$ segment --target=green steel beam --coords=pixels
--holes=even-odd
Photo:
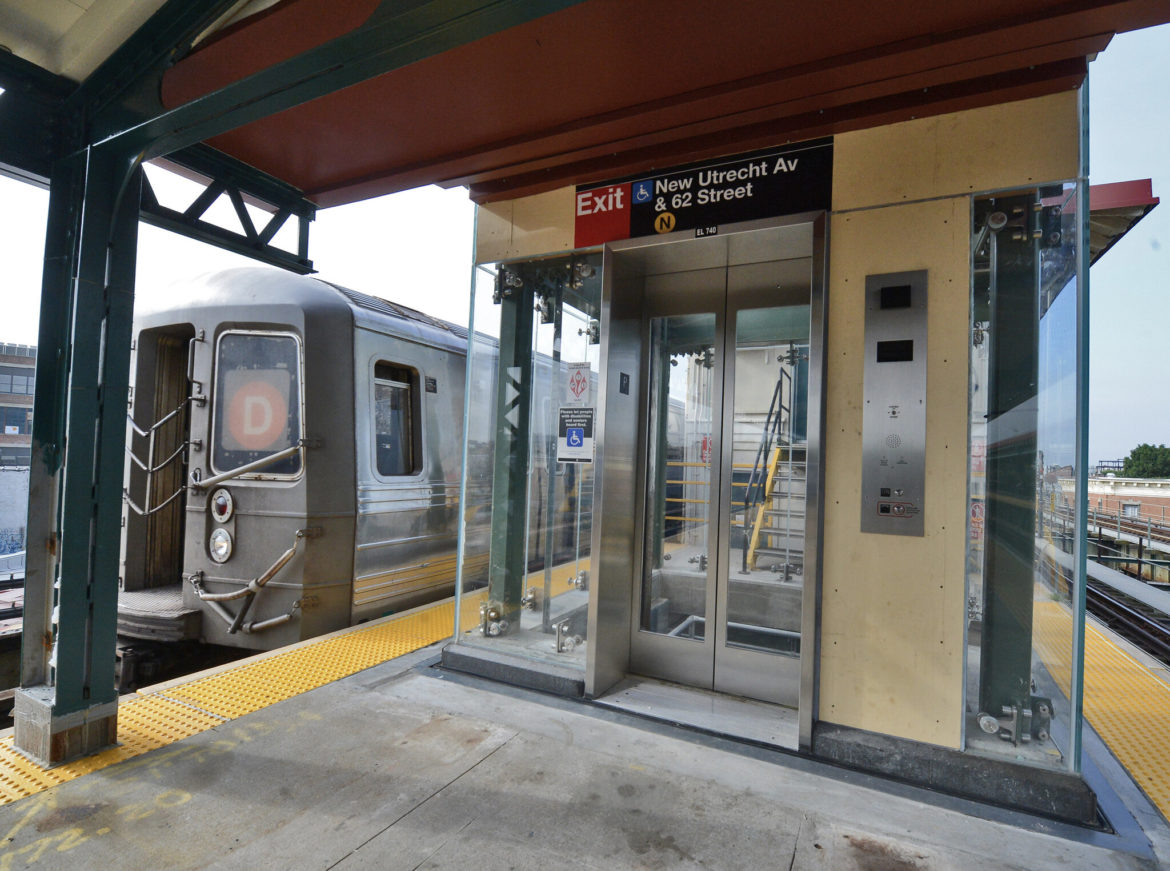
[[[64,448],[67,411],[67,385],[73,300],[72,285],[76,256],[76,218],[84,203],[85,162],[81,156],[58,162],[52,169],[41,298],[34,407],[27,532],[25,600],[23,620],[21,685],[25,687],[52,683],[48,663],[53,637],[51,621],[58,554],[58,509],[61,483],[59,473]]]
[[[51,173],[54,156],[58,151],[58,128],[59,106],[74,86],[69,80],[52,74],[12,53],[0,50],[0,87],[5,91],[0,97],[0,170],[26,181],[41,184],[46,183]]]
[[[159,87],[164,69],[189,51],[192,42],[219,18],[237,4],[237,0],[168,0],[102,63],[68,96],[67,109],[89,119],[106,112],[108,123],[116,116],[126,123],[139,122],[144,114],[160,111]]]
[[[117,699],[114,681],[122,484],[126,411],[141,170],[132,159],[91,148],[85,166],[84,201],[78,223],[78,250],[70,331],[67,413],[61,501],[53,714],[59,716]]]
[[[289,209],[291,213],[299,217],[314,218],[318,207],[306,198],[300,189],[204,144],[196,144],[166,157],[161,164],[173,164],[208,178],[237,188],[244,194],[258,199],[275,207]]]
[[[60,141],[66,119],[73,128],[69,131],[76,148],[86,138],[78,131],[85,120],[131,87],[128,82],[149,82],[145,90],[156,95],[164,61],[185,50],[185,46],[232,2],[192,3],[182,0],[165,6],[81,86],[64,77],[49,72],[10,53],[0,51],[0,86],[7,90],[0,98],[0,172],[36,184],[47,184],[56,155],[62,152]],[[267,204],[280,219],[253,239],[167,208],[147,196],[143,202],[141,219],[153,225],[302,275],[314,270],[308,255],[308,222],[315,218],[316,206],[297,188],[206,145],[198,143],[168,156],[164,161],[239,193],[243,198]],[[292,217],[301,223],[295,254],[268,245],[281,223]],[[150,112],[162,111],[160,104],[135,96],[134,106],[148,105]],[[148,115],[122,106],[120,116],[140,120]],[[179,39],[179,45],[169,48],[171,39]],[[168,5],[175,14],[167,18]]]
[[[546,438],[545,453],[545,480],[543,528],[544,534],[544,588],[542,598],[542,629],[547,632],[553,631],[551,622],[552,574],[555,561],[557,544],[555,537],[557,504],[556,500],[558,459],[555,440]],[[561,372],[564,293],[564,282],[557,284],[550,294],[546,290],[545,305],[551,307],[552,322],[552,365],[548,367],[548,396],[554,397],[559,395]],[[542,323],[546,317],[542,313]]]
[[[521,605],[527,568],[528,481],[532,376],[534,295],[531,280],[502,297],[496,400],[496,426],[492,486],[491,541],[489,570],[489,600],[501,604],[501,615],[509,624],[509,631],[518,631]]]
[[[8,51],[0,50],[0,86],[7,92],[23,92],[31,94],[45,101],[54,102],[66,98],[76,86],[71,80],[52,73]]]
[[[37,184],[44,184],[51,172],[53,155],[56,151],[53,116],[45,112],[39,103],[18,92],[0,94],[0,169],[4,174]]]
[[[141,153],[144,159],[159,157],[300,104],[566,8],[584,0],[430,0],[403,11],[394,0],[385,0],[365,25],[352,32],[153,118],[126,126],[118,115],[95,119],[92,141],[126,152]]]
[[[308,223],[315,218],[316,206],[302,196],[299,190],[264,174],[209,147],[200,145],[191,147],[165,160],[209,180],[203,193],[183,211],[164,206],[157,199],[148,181],[144,179],[140,217],[145,222],[298,274],[307,274],[315,271],[308,255]],[[206,211],[225,192],[236,207],[242,232],[235,232],[202,219]],[[271,240],[287,221],[294,218],[299,222],[298,249],[294,254],[272,245]],[[257,230],[244,207],[245,198],[271,207],[272,214],[263,228]]]
[[[988,441],[986,463],[985,565],[980,670],[980,710],[1000,717],[1005,706],[1030,707],[1031,692],[1031,666],[1036,508],[1036,404],[1038,377],[1038,248],[1029,231],[1020,241],[1014,241],[1006,230],[993,239],[991,267],[997,284],[990,302],[988,402]],[[1034,196],[997,197],[993,208],[1011,215],[1016,207],[1031,216]]]

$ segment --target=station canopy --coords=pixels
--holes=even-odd
[[[1159,198],[1153,196],[1151,179],[1129,181],[1092,185],[1090,189],[1090,212],[1089,245],[1091,262],[1095,263],[1103,255],[1159,203]]]
[[[1035,0],[1025,6],[1006,0],[948,3],[915,0],[778,3],[773,0],[381,0],[0,0],[0,43],[12,56],[61,80],[80,83],[115,60],[141,87],[123,86],[125,124],[190,145],[166,122],[179,108],[206,107],[203,118],[232,118],[207,127],[206,143],[235,160],[294,187],[317,206],[332,206],[427,184],[466,185],[477,202],[493,201],[793,141],[1076,88],[1084,79],[1089,61],[1116,32],[1160,23],[1169,17],[1163,0]],[[165,64],[136,64],[124,47],[164,43]],[[0,63],[0,86],[13,86],[13,65]],[[256,76],[282,63],[282,85]],[[187,32],[173,25],[180,15],[196,23]],[[107,122],[100,136],[122,133]],[[352,82],[337,91],[325,82]]]

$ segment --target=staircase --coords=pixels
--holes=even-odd
[[[789,372],[781,367],[767,414],[737,414],[735,431],[745,433],[759,432],[759,440],[733,446],[737,469],[751,469],[747,479],[737,487],[737,494],[744,498],[735,505],[744,533],[742,572],[769,570],[783,573],[785,579],[803,571],[806,508],[807,442],[794,443],[792,436],[793,383]]]
[[[767,474],[762,495],[751,519],[752,523],[751,534],[746,554],[746,570],[753,571],[762,568],[771,568],[788,578],[792,573],[801,573],[803,568],[806,510],[807,445],[780,445],[773,447],[767,466]]]

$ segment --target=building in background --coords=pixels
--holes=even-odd
[[[1170,479],[1138,478],[1125,478],[1115,475],[1091,476],[1088,482],[1088,494],[1089,510],[1157,523],[1165,523],[1170,515]],[[1067,505],[1072,503],[1074,484],[1072,477],[1061,477],[1060,485]]]
[[[31,456],[31,440],[36,358],[36,347],[16,344],[1,344],[0,349],[0,434],[0,467],[20,466],[28,467]]]
[[[31,449],[31,440],[37,347],[17,344],[0,344],[0,453],[0,555],[24,550]]]

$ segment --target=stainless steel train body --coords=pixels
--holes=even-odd
[[[310,278],[265,269],[243,268],[208,276],[172,293],[163,304],[137,316],[127,471],[119,635],[168,641],[194,637],[210,643],[268,650],[450,594],[455,573],[467,331],[417,312]],[[468,536],[486,539],[490,513],[471,506]],[[477,401],[493,402],[494,380],[476,387]],[[489,503],[490,492],[469,493],[469,503]]]

